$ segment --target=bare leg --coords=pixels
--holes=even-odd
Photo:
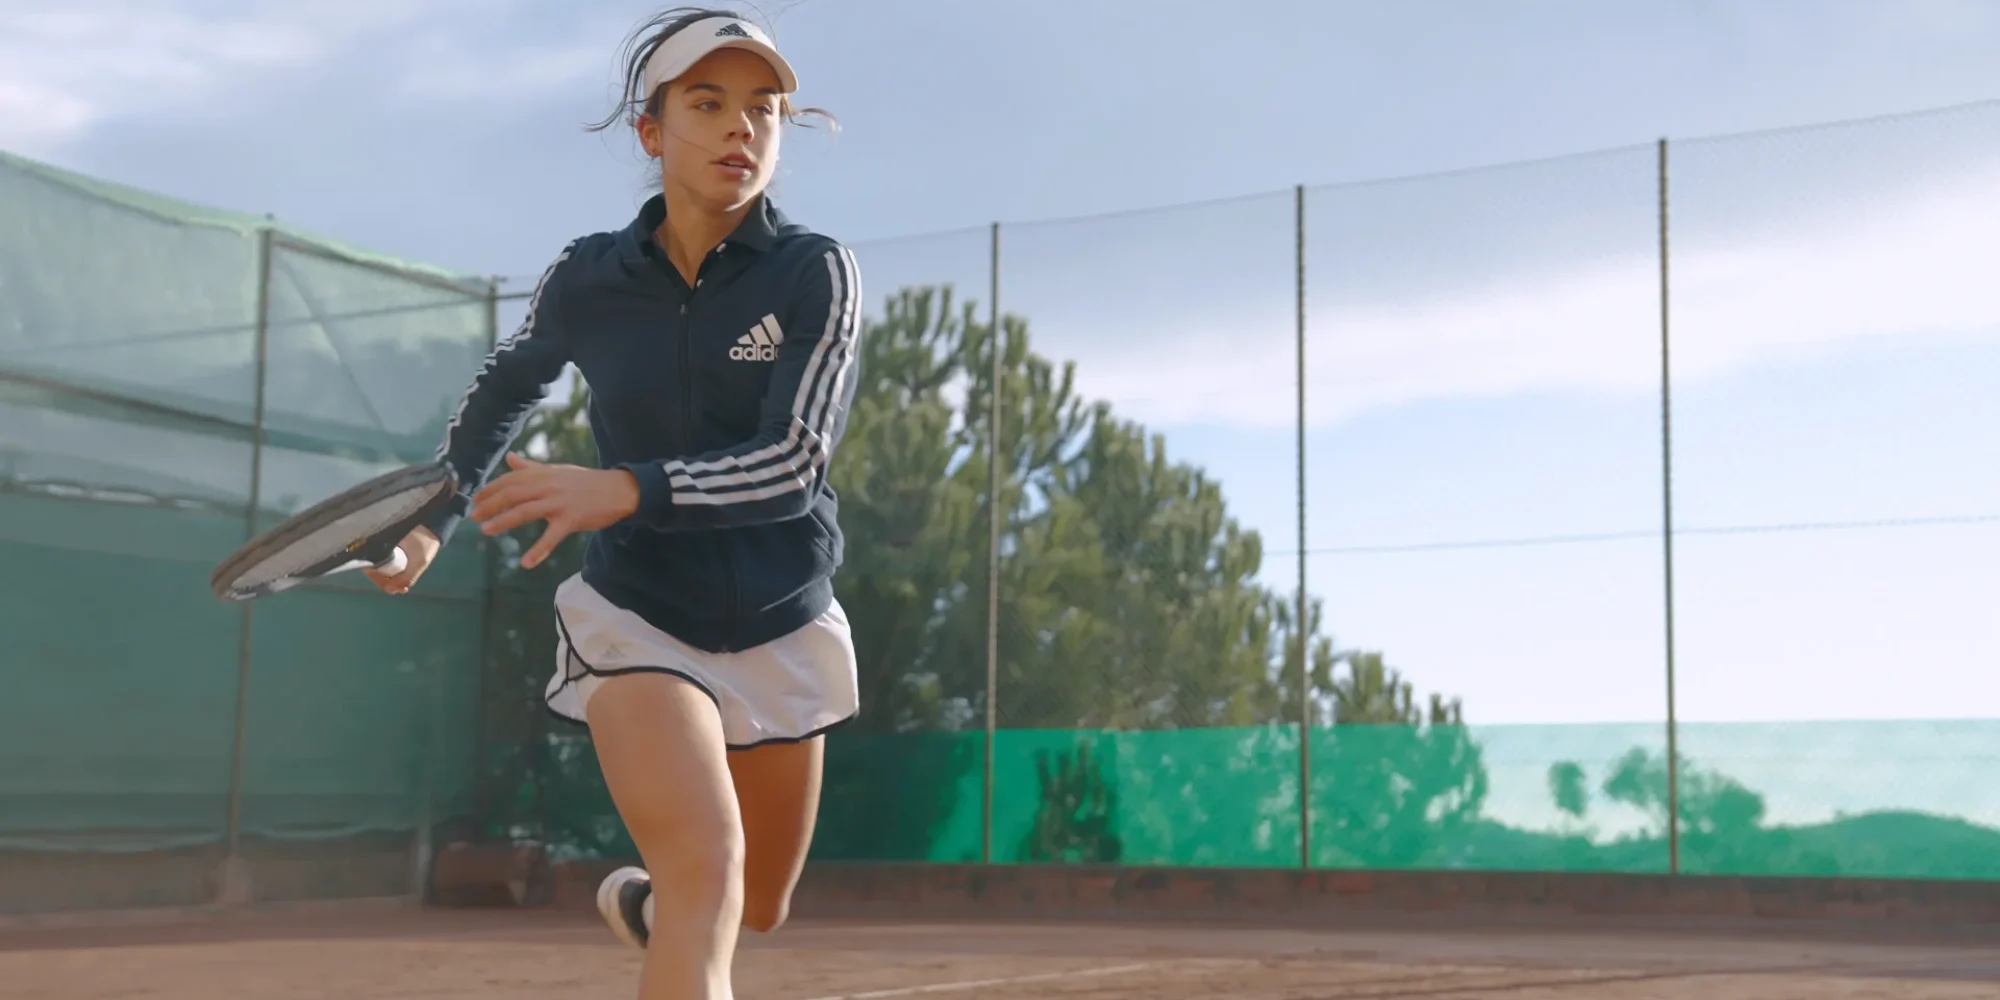
[[[791,896],[804,865],[813,834],[821,787],[824,738],[818,737],[799,743],[777,743],[729,753],[728,762],[741,817],[745,846],[743,927],[767,934],[782,925],[788,915]]]
[[[730,973],[743,910],[744,835],[729,771],[719,715],[708,696],[688,682],[666,674],[642,673],[611,677],[592,695],[587,712],[602,771],[614,801],[652,879],[652,927],[640,980],[640,1000],[733,1000]]]

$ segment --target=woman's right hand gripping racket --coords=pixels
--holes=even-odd
[[[437,539],[418,529],[452,499],[459,483],[451,469],[443,463],[423,463],[384,474],[311,506],[255,537],[219,563],[209,579],[217,598],[238,602],[276,593],[314,579],[358,569],[365,570],[384,590],[399,591],[431,562],[438,549]]]

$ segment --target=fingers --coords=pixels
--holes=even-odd
[[[362,566],[362,573],[382,591],[389,594],[403,594],[410,591],[435,557],[440,546],[440,540],[428,528],[420,526],[411,531],[400,543],[398,547],[404,559],[404,569],[391,575],[371,566]]]
[[[557,497],[545,497],[518,503],[493,513],[480,522],[482,531],[488,535],[501,534],[537,520],[557,521],[567,519],[564,506]]]
[[[547,559],[561,542],[573,532],[571,528],[564,520],[552,520],[533,546],[523,556],[519,564],[525,569],[533,569]]]
[[[531,491],[534,485],[521,477],[501,474],[473,494],[473,504],[467,515],[475,521],[482,521],[497,509],[503,509],[511,503],[518,502],[517,497],[524,491]]]
[[[535,543],[521,558],[520,565],[525,569],[533,569],[547,559],[561,541],[575,531],[575,521],[557,497],[544,497],[517,503],[503,508],[495,507],[496,512],[490,512],[481,523],[481,531],[488,535],[498,535],[538,520],[547,521],[547,527]]]
[[[474,502],[468,513],[469,518],[483,525],[491,519],[523,504],[546,498],[549,491],[544,484],[496,481],[494,485],[490,486],[474,495]]]
[[[514,472],[496,477],[476,493],[467,517],[479,524],[483,533],[490,536],[505,533],[535,521],[547,521],[547,528],[519,561],[523,569],[532,569],[547,560],[562,541],[578,529],[577,520],[571,516],[565,501],[563,471],[572,467],[551,466],[510,451],[505,460]]]
[[[392,575],[383,573],[371,567],[362,568],[363,574],[385,593],[395,595],[407,593],[413,586],[425,567],[412,559],[403,571]]]
[[[513,472],[495,476],[484,486],[473,494],[474,506],[470,514],[477,520],[487,505],[493,502],[519,502],[512,499],[516,494],[526,490],[530,495],[542,495],[555,488],[565,473],[578,471],[578,467],[571,465],[551,465],[509,451],[505,456],[507,464]]]
[[[497,476],[473,495],[474,503],[467,515],[472,519],[482,523],[514,506],[551,496],[559,485],[556,478],[531,468],[523,468],[518,473]],[[510,453],[510,465],[514,458]]]

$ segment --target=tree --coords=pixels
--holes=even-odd
[[[1040,805],[1033,824],[1023,836],[1016,854],[1023,860],[1036,862],[1117,863],[1122,845],[1115,829],[1117,788],[1105,779],[1092,743],[1080,743],[1071,750],[1053,753],[1037,752],[1034,757]]]
[[[1548,783],[1552,798],[1560,811],[1574,820],[1581,820],[1589,810],[1589,792],[1585,773],[1580,765],[1572,761],[1562,761],[1551,765],[1548,774]]]
[[[972,321],[971,302],[955,308],[950,289],[907,292],[889,302],[882,320],[865,324],[855,397],[844,439],[830,479],[841,500],[841,523],[848,544],[835,587],[853,625],[862,683],[862,715],[856,728],[877,732],[959,728],[973,720],[983,677],[986,560],[988,442],[976,431],[981,422],[972,408],[985,392],[963,389],[967,371],[985,372],[989,365],[966,363],[989,349],[987,331]],[[956,386],[962,399],[954,405],[947,393]]]
[[[1682,754],[1674,777],[1676,808],[1684,867],[1697,871],[1730,872],[1756,871],[1760,868],[1808,867],[1822,871],[1838,870],[1828,858],[1798,856],[1790,831],[1765,828],[1766,803],[1763,796],[1730,776],[1714,770],[1703,770]],[[1665,837],[1668,829],[1669,777],[1664,753],[1657,757],[1635,746],[1617,761],[1601,786],[1606,798],[1641,810],[1649,816],[1657,836]],[[1773,865],[1774,859],[1789,857],[1790,864]]]
[[[1482,753],[1464,726],[1460,703],[1433,694],[1426,705],[1416,703],[1411,686],[1375,652],[1350,651],[1326,657],[1348,669],[1325,693],[1332,703],[1333,727],[1317,731],[1312,756],[1314,764],[1314,857],[1322,864],[1367,867],[1403,867],[1440,864],[1441,853],[1458,846],[1480,816],[1489,786]]]
[[[836,587],[855,624],[864,680],[864,729],[883,731],[963,726],[983,716],[989,513],[998,494],[1002,528],[999,714],[1005,727],[1132,728],[1272,721],[1280,705],[1276,660],[1282,599],[1254,584],[1262,543],[1228,516],[1219,486],[1196,469],[1169,461],[1163,440],[1076,397],[1073,368],[1032,353],[1024,321],[1008,316],[998,339],[949,288],[897,293],[864,331],[855,405],[833,477],[849,546]],[[989,483],[991,371],[994,346],[1002,350],[1001,480]]]
[[[1318,607],[1302,629],[1291,597],[1258,585],[1263,542],[1231,517],[1219,485],[1198,468],[1171,459],[1164,439],[1075,392],[1075,368],[1034,353],[1024,319],[1006,316],[997,332],[948,287],[901,289],[864,323],[853,408],[831,476],[847,544],[835,588],[854,628],[863,706],[859,719],[829,743],[822,850],[870,856],[939,856],[926,837],[952,815],[980,743],[927,736],[919,753],[915,736],[978,729],[985,715],[990,517],[1000,511],[998,725],[1010,729],[1121,730],[1270,725],[1298,719],[1297,658],[1310,648],[1316,718],[1418,727],[1408,684],[1385,672],[1377,654],[1339,653],[1317,631]],[[1357,813],[1394,811],[1455,817],[1478,808],[1485,776],[1463,743],[1437,734],[1458,731],[1459,708],[1432,697],[1429,728],[1368,767],[1372,784],[1326,786]],[[1108,804],[1133,799],[1092,783],[1119,780],[1102,755],[1073,748],[1041,761],[1045,813],[1026,842],[1060,856],[1115,843]],[[556,461],[591,462],[586,389],[581,386],[566,405],[539,410],[523,434],[529,447]],[[515,589],[547,589],[575,568],[581,542],[571,541],[546,568],[508,576]],[[999,352],[1000,438],[991,433],[995,350]],[[1229,779],[1198,767],[1181,772],[1186,783]],[[1399,791],[1390,774],[1410,771],[1418,792]],[[1245,743],[1241,753],[1272,753],[1267,739]],[[530,659],[531,674],[546,678],[546,655]],[[989,477],[990,456],[998,452],[1000,476]]]
[[[1763,797],[1727,775],[1698,769],[1683,755],[1677,774],[1677,810],[1683,836],[1692,844],[1746,834],[1761,827],[1765,809]],[[1647,812],[1663,834],[1667,823],[1669,779],[1664,755],[1656,759],[1644,749],[1635,747],[1618,760],[1601,787],[1607,799]]]

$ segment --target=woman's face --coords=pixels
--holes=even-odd
[[[717,209],[729,210],[751,201],[766,188],[777,161],[782,120],[778,76],[769,64],[756,54],[738,49],[721,49],[707,55],[681,76],[665,85],[657,116],[643,117],[638,128],[646,152],[660,160],[664,184]]]

